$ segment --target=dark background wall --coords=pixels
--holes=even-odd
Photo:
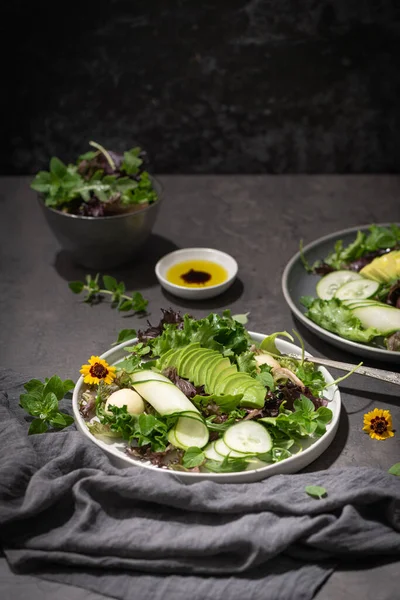
[[[31,173],[46,166],[51,154],[70,161],[85,148],[91,138],[118,151],[138,142],[148,150],[157,172],[170,173],[312,173],[400,172],[400,5],[393,0],[219,0],[209,1],[183,0],[113,1],[54,3],[37,1],[10,4],[3,22],[4,30],[15,29],[18,41],[9,53],[13,60],[12,77],[2,94],[4,124],[0,166],[2,173]]]

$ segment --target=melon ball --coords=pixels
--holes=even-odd
[[[145,410],[144,402],[140,395],[135,391],[126,387],[125,389],[121,389],[112,393],[107,400],[105,406],[105,411],[109,414],[113,413],[107,409],[112,405],[119,407],[123,407],[125,405],[127,408],[127,412],[132,415],[137,415],[143,413]]]

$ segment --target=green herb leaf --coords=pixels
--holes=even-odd
[[[227,457],[221,462],[213,460],[206,460],[204,466],[210,471],[218,473],[223,473],[238,472],[243,471],[247,468],[248,464],[246,460],[239,458],[231,458]]]
[[[250,314],[248,311],[247,313],[241,314],[232,315],[232,319],[243,325],[246,325],[248,321],[248,315]]]
[[[139,156],[142,148],[136,147],[124,153],[124,160],[120,169],[124,171],[129,175],[136,174],[139,172],[139,167],[142,165],[143,161]]]
[[[40,434],[46,432],[48,429],[48,425],[45,420],[39,419],[34,419],[31,423],[28,431],[28,435],[36,434]]]
[[[43,398],[49,393],[53,393],[55,396],[57,402],[63,398],[65,394],[64,384],[60,377],[53,375],[46,383],[43,392]]]
[[[148,304],[148,300],[145,299],[140,292],[134,292],[132,295],[132,307],[135,312],[145,312]]]
[[[120,304],[118,306],[118,310],[122,312],[126,312],[131,310],[133,309],[132,302],[131,300],[122,300]]]
[[[64,396],[72,389],[75,387],[75,384],[73,380],[67,379],[68,380],[64,380],[63,384],[64,392]]]
[[[58,400],[56,394],[52,392],[50,392],[45,395],[44,396],[42,405],[43,413],[47,416],[51,415],[50,414],[58,409]]]
[[[78,162],[85,160],[89,161],[95,158],[99,153],[95,151],[89,151],[83,154],[78,157]]]
[[[188,469],[196,467],[204,463],[205,459],[205,455],[201,449],[197,447],[189,447],[186,451],[183,457],[183,466]]]
[[[195,396],[190,400],[198,407],[205,407],[211,404],[215,404],[219,407],[221,412],[229,414],[238,407],[243,397],[243,393],[235,395],[226,394],[228,395],[221,394],[221,395],[214,394],[206,396],[200,395]]]
[[[114,277],[107,275],[102,276],[104,289],[100,288],[99,282],[100,274],[93,278],[89,273],[85,278],[85,282],[75,281],[69,283],[70,290],[77,294],[85,290],[87,294],[83,301],[90,304],[101,301],[105,295],[111,296],[112,306],[123,312],[131,310],[138,313],[145,312],[148,302],[140,292],[134,292],[131,297],[125,294],[125,286],[124,282],[118,282]]]
[[[311,485],[305,487],[305,491],[308,495],[312,497],[321,499],[325,496],[327,495],[326,489],[324,487]]]
[[[171,419],[171,417],[163,419],[159,416],[151,415],[153,414],[130,415],[127,411],[126,407],[121,407],[111,406],[109,409],[112,415],[104,414],[101,417],[101,423],[110,427],[111,431],[118,432],[123,439],[128,440],[131,444],[134,439],[140,447],[150,445],[153,452],[161,452],[165,450],[169,442],[167,435],[168,432],[167,421],[169,426],[177,421],[177,417]]]
[[[67,172],[67,168],[66,166],[62,161],[55,157],[53,157],[50,161],[50,173],[60,179],[63,179]]]
[[[259,368],[260,368],[260,372],[256,375],[255,379],[259,380],[262,384],[270,390],[273,391],[275,390],[275,384],[273,376],[271,372],[271,368],[270,366],[266,364],[262,364]]]
[[[117,281],[114,277],[107,275],[103,275],[102,280],[103,280],[103,284],[106,290],[110,291],[114,291],[117,289],[118,285]]]
[[[40,433],[49,429],[49,424],[58,428],[61,428],[71,424],[74,419],[69,415],[58,412],[58,406],[59,402],[70,389],[74,387],[74,382],[71,380],[62,381],[60,377],[55,375],[50,378],[47,378],[44,383],[37,379],[33,379],[26,383],[24,386],[28,393],[20,395],[20,406],[26,410],[31,415],[35,417],[39,417],[32,422],[29,433]]]
[[[68,282],[70,283],[68,285],[69,287],[73,293],[78,294],[82,292],[84,288],[85,287],[83,282],[79,281]]]
[[[391,466],[389,470],[388,469],[388,473],[400,477],[400,462]]]
[[[277,332],[265,337],[260,346],[261,349],[267,352],[278,355],[282,353],[277,349],[275,341],[278,336],[287,337],[290,341],[294,342],[293,338],[288,332],[285,331],[281,332]]]
[[[122,370],[126,371],[129,375],[140,368],[141,362],[142,360],[140,355],[132,355],[128,357],[117,363],[116,368],[118,372]]]
[[[119,332],[118,336],[117,341],[112,344],[114,345],[119,344],[130,340],[137,337],[137,333],[135,329],[124,329]]]
[[[59,428],[63,428],[70,425],[74,422],[74,418],[66,413],[56,412],[56,413],[52,415],[49,419],[50,424],[55,427]]]
[[[320,406],[317,410],[315,414],[316,415],[316,419],[321,422],[326,424],[330,422],[332,420],[333,414],[332,410],[324,406]]]
[[[303,395],[302,394],[300,399],[294,401],[294,408],[295,412],[301,411],[302,413],[307,415],[311,414],[315,412],[315,408],[313,402],[308,398]]]
[[[255,358],[255,353],[249,350],[237,356],[236,357],[236,361],[238,368],[239,372],[245,372],[254,375],[257,371],[257,364]]]
[[[20,395],[20,406],[26,410],[29,414],[33,416],[38,417],[43,414],[43,410],[42,393],[35,394],[31,393]]]
[[[37,379],[31,379],[31,380],[24,384],[24,388],[29,392],[32,392],[36,390],[42,390],[44,386],[44,383]]]

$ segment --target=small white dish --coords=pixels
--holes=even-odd
[[[210,248],[185,248],[169,253],[159,260],[155,268],[155,273],[160,284],[165,290],[174,295],[182,298],[195,300],[211,298],[221,294],[231,286],[237,276],[238,266],[236,260],[228,254],[222,251]],[[174,265],[178,263],[191,260],[204,260],[216,263],[223,267],[227,272],[228,276],[225,281],[217,285],[200,287],[190,287],[182,286],[169,282],[166,277],[169,269]]]

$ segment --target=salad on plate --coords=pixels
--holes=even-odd
[[[132,345],[125,348],[126,356],[112,367],[96,356],[82,370],[84,384],[79,400],[79,411],[92,435],[99,439],[119,439],[124,441],[124,450],[129,456],[162,469],[181,471],[225,473],[256,469],[284,460],[300,452],[324,435],[333,415],[323,394],[328,384],[323,375],[314,364],[304,360],[304,347],[302,357],[294,358],[281,354],[276,345],[278,335],[294,339],[286,332],[272,333],[256,344],[245,327],[245,315],[232,316],[228,310],[221,315],[213,313],[204,318],[197,319],[166,309],[159,324],[139,332]]]
[[[338,240],[330,254],[310,266],[302,255],[303,265],[308,272],[321,276],[316,286],[316,297],[307,296],[301,297],[301,302],[307,309],[306,316],[321,327],[346,339],[356,342],[371,343],[391,351],[400,351],[400,227],[394,223],[387,227],[372,225],[368,228],[368,232],[358,231],[355,240],[345,247],[342,240]]]

